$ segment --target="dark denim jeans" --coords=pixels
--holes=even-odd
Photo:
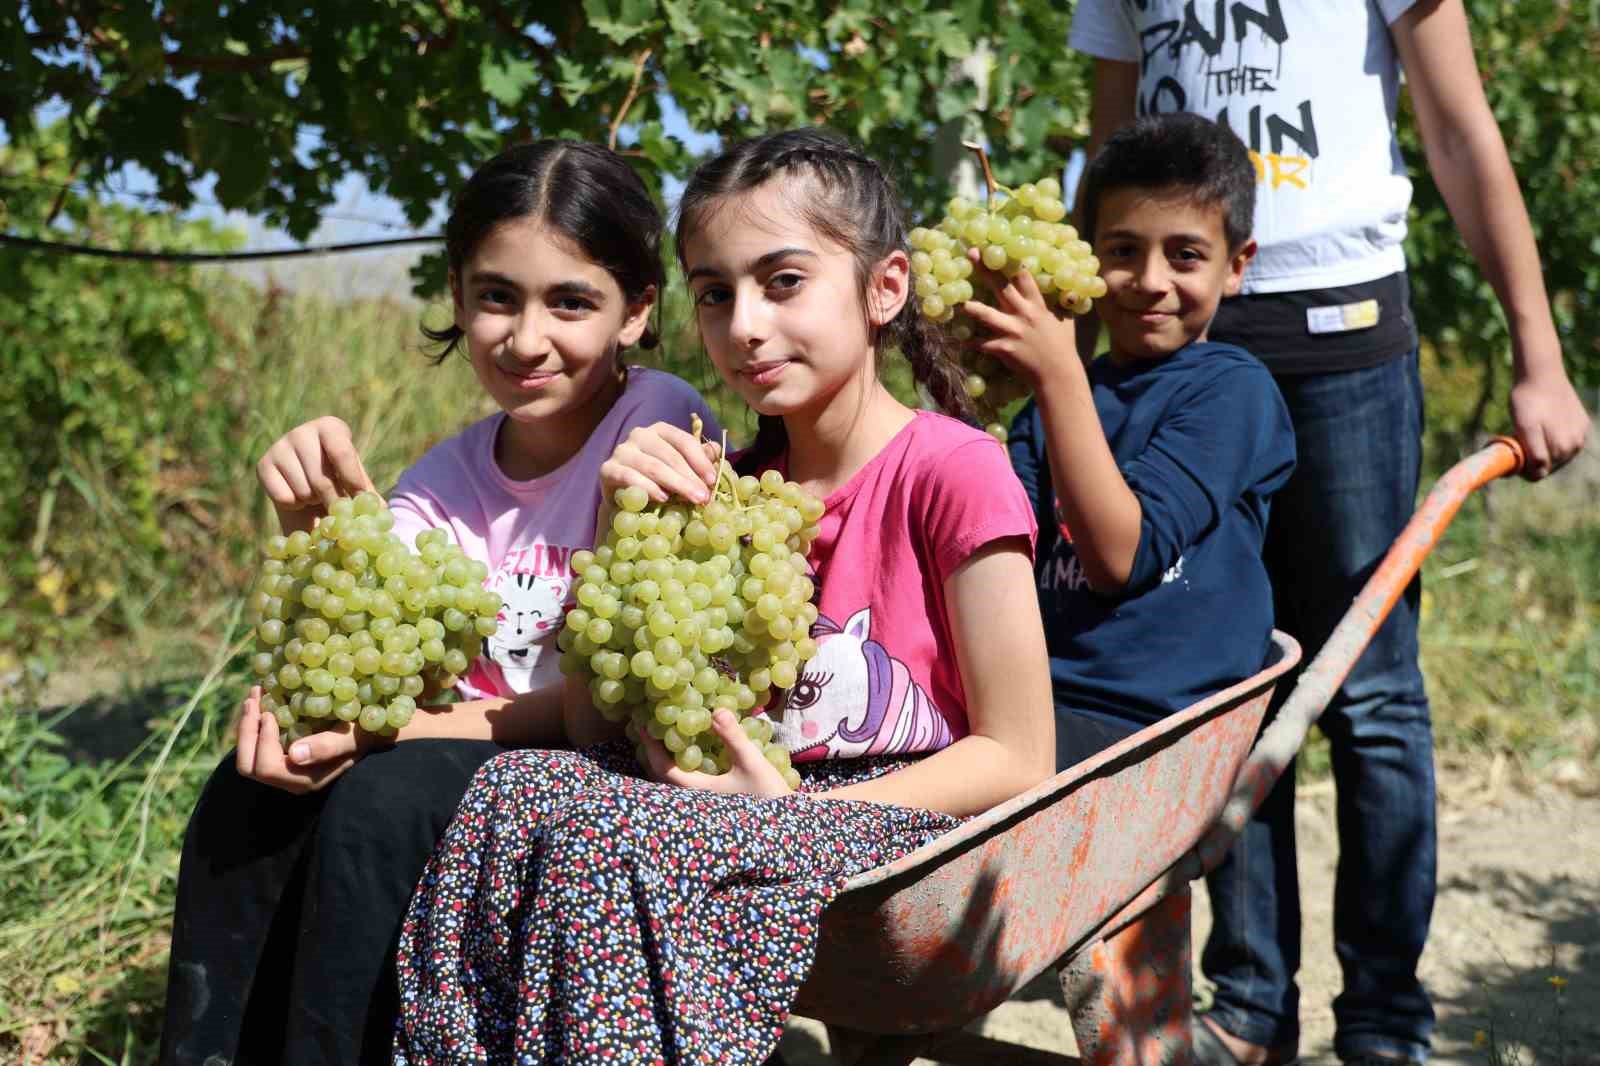
[[[1434,901],[1436,838],[1431,722],[1416,652],[1420,583],[1413,582],[1318,722],[1330,741],[1336,790],[1339,854],[1335,888],[1334,947],[1343,971],[1343,990],[1334,1002],[1337,1053],[1342,1057],[1374,1052],[1425,1060],[1434,1023],[1433,1006],[1415,975]],[[1272,503],[1265,553],[1274,588],[1278,627],[1299,638],[1310,661],[1413,512],[1419,476],[1422,397],[1415,352],[1373,367],[1349,372],[1278,379],[1296,430],[1299,465]],[[1273,1046],[1297,1039],[1300,928],[1291,767],[1208,884],[1215,925],[1202,953],[1202,970],[1218,985],[1212,1020],[1251,1043]]]

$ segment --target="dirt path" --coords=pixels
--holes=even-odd
[[[1439,1013],[1434,1063],[1480,1066],[1493,1062],[1488,1048],[1474,1047],[1474,1035],[1493,1026],[1504,1063],[1600,1066],[1600,794],[1546,783],[1530,788],[1513,785],[1503,763],[1440,768],[1440,886],[1429,945],[1420,966]],[[1300,977],[1302,993],[1302,1064],[1334,1066],[1331,1002],[1341,983],[1331,944],[1331,906],[1335,853],[1332,787],[1318,784],[1301,789],[1297,806],[1304,921],[1304,961]],[[1068,1019],[1053,981],[1046,975],[981,1022],[976,1029],[991,1036],[1070,1054],[1074,1049]],[[797,1018],[782,1047],[792,1066],[821,1066],[829,1061],[822,1027]],[[1195,938],[1199,944],[1210,925],[1204,891],[1196,894]],[[1549,978],[1565,978],[1560,990]]]

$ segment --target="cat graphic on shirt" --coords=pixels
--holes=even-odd
[[[775,740],[789,750],[796,761],[841,757],[936,750],[953,741],[949,725],[924,688],[911,678],[908,667],[871,638],[871,609],[864,608],[851,615],[843,627],[821,615],[811,630],[819,646],[785,700],[781,720],[775,723]]]
[[[486,658],[499,670],[510,690],[521,693],[531,691],[536,673],[543,677],[552,673],[558,656],[551,652],[562,625],[568,590],[568,582],[525,571],[503,575],[498,588],[504,604],[497,618],[498,630],[486,643]]]

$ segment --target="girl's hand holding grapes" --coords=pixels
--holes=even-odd
[[[372,734],[348,725],[319,732],[295,741],[287,754],[282,747],[279,728],[273,715],[261,712],[259,704],[262,691],[259,686],[251,689],[242,707],[237,734],[236,767],[241,776],[296,794],[303,794],[323,789],[379,743],[386,743]]]
[[[715,775],[684,771],[678,767],[671,752],[658,740],[646,734],[642,738],[648,760],[648,770],[655,780],[679,786],[727,794],[745,794],[765,798],[777,798],[793,794],[782,774],[765,756],[729,711],[721,710],[712,715],[711,727],[724,743],[733,762],[728,772]]]
[[[258,461],[257,474],[278,515],[282,532],[286,535],[299,530],[310,531],[317,519],[327,514],[327,506],[341,496],[353,496],[362,491],[376,491],[363,466],[348,425],[335,416],[324,416],[298,426],[277,440]]]
[[[663,503],[674,495],[698,504],[708,501],[717,479],[717,463],[721,456],[719,445],[709,441],[701,441],[684,429],[666,422],[659,422],[650,426],[634,428],[600,469],[603,499],[610,501],[618,489],[632,487],[644,490],[652,502]]]

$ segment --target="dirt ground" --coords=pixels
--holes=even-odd
[[[1434,996],[1438,1019],[1434,1063],[1600,1066],[1600,788],[1573,767],[1535,784],[1516,781],[1504,761],[1440,766],[1439,892],[1421,974]],[[1331,903],[1336,851],[1331,782],[1301,787],[1297,803],[1300,873],[1304,911],[1301,1062],[1307,1066],[1335,1066],[1331,1001],[1341,986],[1331,938]],[[1074,1053],[1069,1021],[1053,979],[1046,974],[972,1028],[988,1036],[1059,1052]],[[828,1062],[825,1031],[809,1019],[795,1019],[781,1048],[791,1066],[822,1066]],[[1210,921],[1204,890],[1196,892],[1194,938],[1201,943]],[[1500,1058],[1473,1040],[1486,1040],[1492,1027]],[[1197,974],[1197,989],[1202,1000],[1208,994]]]

